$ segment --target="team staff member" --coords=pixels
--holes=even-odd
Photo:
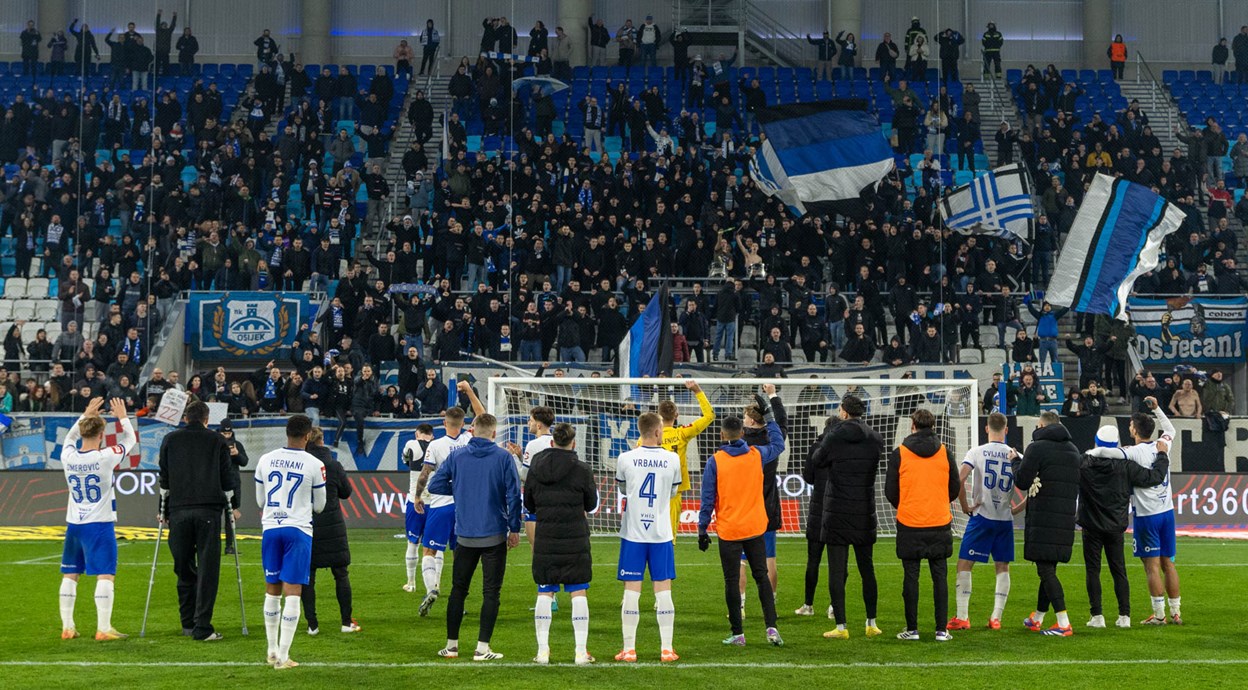
[[[776,647],[784,644],[776,628],[775,600],[767,573],[764,534],[767,528],[767,515],[762,498],[763,466],[775,462],[786,447],[784,436],[772,417],[767,399],[757,394],[755,405],[763,412],[770,443],[762,447],[749,446],[743,438],[744,426],[740,417],[730,416],[721,422],[721,438],[725,443],[707,463],[702,482],[699,522],[699,549],[706,552],[712,542],[707,532],[713,512],[716,518],[720,560],[725,580],[725,597],[732,634],[722,642],[726,645],[745,646],[746,641],[742,626],[739,563],[744,552],[757,587],[765,621],[767,641]]]
[[[317,569],[330,568],[334,578],[336,597],[340,608],[341,633],[354,633],[361,629],[352,614],[352,592],[348,570],[351,560],[348,539],[348,533],[340,503],[352,496],[352,488],[344,468],[323,443],[323,431],[317,427],[311,427],[305,451],[322,462],[325,472],[325,505],[322,511],[312,514],[313,536],[311,551],[311,568],[308,581],[302,591],[302,601],[310,635],[319,633],[319,622],[316,610],[315,582]]]
[[[221,555],[220,537],[223,513],[237,489],[228,443],[222,435],[206,428],[209,411],[206,403],[195,401],[188,404],[184,412],[186,427],[169,433],[163,440],[159,453],[159,482],[164,508],[162,519],[167,519],[169,526],[169,545],[178,579],[177,588],[183,635],[204,641],[218,641],[223,637],[213,629],[212,620],[218,586]]]
[[[776,534],[782,525],[782,519],[776,471],[779,463],[770,463],[763,466],[763,502],[768,518],[767,530],[764,534],[766,549],[768,576],[774,596],[778,590],[778,576],[776,562]],[[742,419],[744,427],[744,439],[747,445],[762,447],[768,445],[769,437],[764,422],[764,410],[756,405],[750,405],[745,408]],[[769,401],[770,411],[782,433],[787,437],[788,423],[787,413],[773,384],[763,384],[763,390]],[[745,562],[744,553],[741,564],[740,583],[743,605],[745,597]]]
[[[1079,493],[1081,455],[1056,413],[1046,410],[1040,416],[1032,438],[1015,473],[1015,482],[1018,489],[1028,493],[1024,541],[1024,558],[1035,563],[1040,581],[1036,610],[1024,621],[1026,627],[1046,635],[1070,637],[1073,633],[1068,617],[1063,589],[1056,573],[1057,564],[1068,562],[1072,554],[1076,517],[1076,505]],[[1043,629],[1043,619],[1051,603],[1058,622],[1047,630]]]
[[[960,483],[952,454],[934,433],[935,418],[929,410],[921,409],[911,415],[911,434],[890,454],[884,494],[897,513],[896,554],[903,564],[903,598],[907,628],[896,636],[901,640],[920,640],[918,627],[919,574],[922,561],[927,560],[933,584],[937,641],[950,641],[952,637],[947,630],[948,604],[947,559],[952,556],[951,503],[960,493]]]
[[[715,421],[715,412],[709,400],[696,381],[687,380],[684,386],[694,394],[702,415],[691,424],[677,426],[678,412],[676,404],[669,399],[660,403],[657,411],[664,424],[661,446],[677,454],[680,460],[681,470],[681,485],[670,503],[673,536],[678,533],[683,501],[681,496],[692,488],[689,476],[687,456],[688,443]]]
[[[230,419],[226,419],[220,423],[218,431],[225,438],[230,450],[231,469],[234,486],[241,489],[240,469],[249,464],[249,458],[243,443],[236,438]],[[224,524],[226,535],[225,555],[231,555],[235,553],[237,545],[234,524],[227,516]],[[236,490],[230,501],[230,507],[236,520],[241,517],[241,491]]]

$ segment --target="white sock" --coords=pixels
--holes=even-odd
[[[1178,616],[1180,615],[1181,597],[1175,597],[1171,598],[1168,598],[1168,602],[1170,610],[1172,615]]]
[[[587,597],[583,596],[571,597],[572,611],[572,623],[574,631],[575,649],[577,656],[583,656],[587,654],[587,641],[589,629],[589,610]]]
[[[1151,596],[1151,602],[1153,615],[1158,618],[1165,618],[1165,608],[1166,596]]]
[[[448,638],[445,648],[449,650],[458,650],[458,639],[452,639]]]
[[[1063,611],[1056,612],[1057,622],[1058,626],[1062,628],[1069,628],[1070,624],[1068,616],[1067,611],[1063,610]]]
[[[97,631],[107,631],[112,629],[111,618],[114,601],[114,580],[97,579],[95,594],[95,601],[97,612]]]
[[[484,654],[490,652],[490,646],[488,642],[478,641],[476,649],[476,654]]]
[[[866,626],[869,627],[877,627],[875,618],[868,618],[866,622]]]
[[[298,627],[301,611],[301,597],[288,595],[284,599],[278,642],[278,657],[280,663],[289,660],[289,651]]]
[[[963,620],[969,620],[969,603],[972,592],[972,575],[970,571],[957,571],[956,576],[956,618]]]
[[[672,643],[675,613],[672,592],[666,591],[656,592],[656,601],[658,605],[656,615],[659,627],[661,640],[661,651],[673,649]]]
[[[1043,626],[1044,620],[1047,612],[1033,611],[1030,617],[1038,626]]]
[[[549,653],[549,632],[551,624],[552,614],[551,603],[553,598],[538,594],[534,612],[534,619],[538,650],[538,654]]]
[[[1007,571],[996,575],[995,599],[992,619],[1001,620],[1008,598],[1011,584],[1010,575]]]
[[[639,608],[640,592],[625,589],[621,611],[623,642],[623,650],[629,650],[635,649],[636,632],[639,624]]]
[[[276,656],[278,647],[281,604],[281,595],[271,595],[266,593],[263,607],[266,635],[268,647],[268,655]]]
[[[435,554],[434,558],[436,566],[436,572],[435,579],[436,583],[440,584],[444,565],[444,552],[438,550]]]
[[[63,578],[60,587],[59,605],[63,630],[71,630],[76,629],[74,618],[74,611],[76,600],[76,595],[77,581],[69,578]]]
[[[408,542],[406,552],[405,561],[408,584],[414,585],[416,580],[416,572],[421,563],[420,550],[420,545]]]
[[[426,555],[421,560],[422,577],[427,592],[439,589],[441,570],[440,564],[435,557]]]
[[[843,624],[837,624],[836,627],[837,630],[845,630],[846,626]]]

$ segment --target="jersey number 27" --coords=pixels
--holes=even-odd
[[[280,503],[274,500],[274,494],[281,490],[285,479],[292,483],[287,491],[286,504],[286,508],[290,510],[293,506],[293,498],[300,485],[302,484],[304,477],[301,473],[291,472],[286,473],[285,478],[279,471],[272,471],[268,476],[268,483],[271,487],[267,494],[266,507],[280,507]]]

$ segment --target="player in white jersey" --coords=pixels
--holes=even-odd
[[[1014,559],[1014,539],[1013,516],[1025,507],[1025,498],[1015,504],[1011,501],[1016,493],[1013,486],[1013,462],[1019,454],[1005,443],[1007,420],[1000,412],[993,412],[988,417],[985,428],[989,443],[970,449],[961,463],[959,503],[964,514],[971,516],[962,539],[956,575],[956,614],[947,624],[947,630],[970,630],[969,605],[972,589],[972,569],[975,563],[985,563],[992,557],[996,573],[995,605],[986,627],[996,630],[1001,628],[1000,622],[1010,589],[1009,565]],[[972,476],[972,490],[968,501],[966,482],[968,475]]]
[[[313,513],[323,511],[326,501],[324,464],[305,450],[312,425],[308,416],[299,414],[289,418],[286,425],[287,446],[266,453],[259,460],[255,469],[256,501],[262,512],[262,562],[266,585],[264,611],[269,663],[279,670],[299,666],[288,655],[299,622],[302,588],[309,580],[311,561]]]
[[[465,413],[461,407],[449,407],[444,416],[445,435],[430,442],[415,491],[414,511],[423,516],[421,543],[424,548],[421,562],[422,576],[426,589],[426,595],[419,607],[419,616],[426,617],[440,595],[440,584],[445,551],[455,549],[454,518],[454,496],[430,494],[426,489],[427,482],[452,452],[467,445],[473,434],[465,429]],[[476,416],[486,411],[467,381],[461,381],[457,383],[457,393],[468,398]]]
[[[403,589],[408,592],[414,592],[416,588],[415,576],[421,560],[420,544],[425,522],[425,514],[416,512],[415,505],[419,496],[418,485],[423,468],[428,447],[433,439],[433,427],[428,423],[417,425],[414,439],[405,444],[402,454],[402,460],[409,470],[409,490],[405,505],[405,528],[407,543],[405,562],[407,579]]]
[[[1176,554],[1175,520],[1169,472],[1165,481],[1155,487],[1133,487],[1132,495],[1134,555],[1142,560],[1146,573],[1153,614],[1141,623],[1148,625],[1182,624],[1180,584],[1178,574],[1173,560]],[[1103,457],[1124,457],[1146,468],[1152,468],[1158,451],[1156,443],[1150,440],[1156,428],[1160,428],[1159,440],[1164,440],[1167,446],[1172,445],[1175,429],[1153,397],[1145,397],[1144,402],[1152,412],[1151,416],[1141,413],[1132,414],[1129,430],[1135,444],[1125,448],[1093,448],[1088,454]],[[1171,615],[1168,622],[1165,613],[1167,602],[1170,607]]]
[[[84,413],[66,435],[60,456],[68,488],[67,525],[61,562],[60,611],[62,622],[62,640],[79,637],[74,620],[74,611],[78,579],[83,574],[97,577],[94,597],[97,609],[97,641],[118,640],[127,636],[112,628],[111,617],[114,599],[114,582],[117,565],[117,545],[115,535],[116,507],[113,484],[114,472],[136,444],[137,438],[122,401],[114,398],[110,403],[111,411],[122,427],[115,446],[103,447],[105,422],[99,413],[104,398],[95,398],[90,401]]]
[[[533,458],[542,451],[552,447],[552,440],[551,429],[555,422],[555,414],[551,408],[542,406],[531,409],[527,427],[529,431],[534,437],[525,444],[523,452],[519,457],[519,465],[518,469],[522,484],[525,480]],[[524,517],[524,526],[526,537],[532,551],[536,519],[535,515],[526,511]],[[509,450],[515,455],[517,449],[516,445],[508,443]]]
[[[670,518],[670,502],[682,483],[680,459],[675,453],[662,447],[663,421],[656,413],[645,413],[639,417],[637,424],[641,439],[639,447],[622,453],[617,460],[617,480],[620,497],[624,504],[617,578],[626,584],[621,613],[623,636],[622,650],[615,656],[616,661],[637,662],[636,633],[639,622],[639,604],[642,583],[648,567],[656,598],[656,608],[661,640],[661,662],[672,662],[679,658],[673,649],[674,608],[671,592],[671,582],[676,577],[672,526]]]

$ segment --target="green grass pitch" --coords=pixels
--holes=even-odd
[[[657,625],[651,613],[653,596],[644,588],[638,646],[641,663],[626,667],[611,660],[620,645],[619,614],[622,587],[614,578],[617,540],[595,538],[596,571],[590,594],[591,623],[589,648],[599,661],[593,668],[575,668],[568,598],[562,594],[551,632],[552,666],[534,667],[535,643],[530,609],[535,595],[525,543],[510,554],[501,612],[492,645],[507,658],[491,663],[440,660],[435,654],[445,641],[445,598],[423,619],[416,614],[421,594],[402,592],[404,542],[387,531],[352,531],[354,610],[363,630],[355,634],[339,634],[331,576],[323,570],[318,589],[322,632],[309,638],[304,620],[291,652],[302,668],[278,672],[264,665],[265,644],[258,540],[240,544],[249,637],[241,637],[233,559],[224,559],[214,622],[227,639],[203,644],[180,636],[171,560],[163,544],[146,639],[138,639],[153,542],[126,543],[121,547],[114,624],[131,639],[110,643],[94,643],[93,578],[82,578],[75,617],[83,638],[60,641],[57,608],[59,541],[5,542],[0,548],[0,670],[5,688],[82,686],[137,687],[237,686],[256,687],[345,687],[358,684],[428,687],[725,687],[796,687],[799,682],[860,687],[1006,688],[1019,687],[1243,687],[1248,686],[1248,578],[1248,543],[1207,539],[1180,539],[1179,567],[1183,590],[1184,626],[1112,628],[1092,631],[1083,626],[1089,616],[1081,560],[1059,568],[1076,634],[1071,638],[1046,638],[1022,629],[1021,621],[1034,605],[1038,579],[1030,563],[1016,564],[1002,631],[984,629],[993,598],[992,567],[976,566],[971,611],[973,628],[944,645],[934,642],[929,580],[924,572],[920,614],[923,641],[905,643],[892,638],[903,626],[900,567],[891,540],[881,540],[874,551],[880,588],[879,624],[886,634],[873,640],[862,637],[864,613],[852,557],[847,596],[850,641],[825,641],[826,575],[821,579],[815,618],[792,615],[802,598],[805,542],[782,537],[778,545],[781,649],[766,645],[754,587],[747,594],[747,648],[723,648],[719,641],[728,634],[720,570],[715,550],[699,553],[691,536],[678,539],[675,648],[683,658],[676,664],[659,666]],[[1129,559],[1134,622],[1146,618],[1149,609],[1142,566]],[[471,650],[476,636],[480,578],[468,604],[461,645]],[[1107,614],[1117,613],[1108,572],[1103,572]],[[449,593],[450,562],[442,578]],[[954,561],[950,561],[951,614]]]

